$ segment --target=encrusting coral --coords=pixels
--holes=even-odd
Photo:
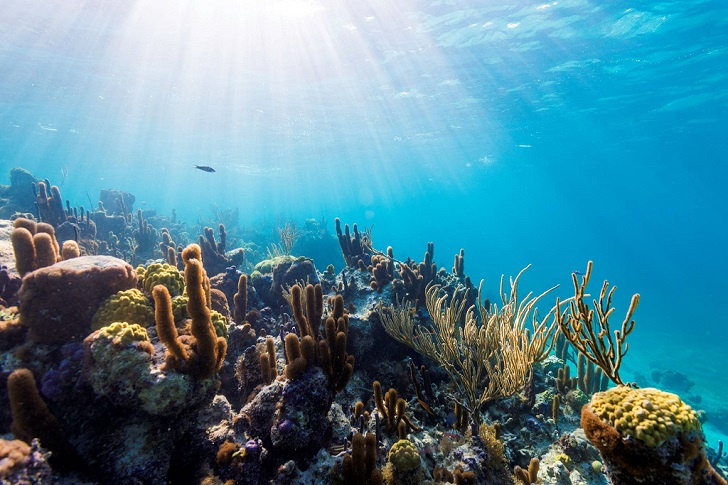
[[[19,293],[19,306],[21,323],[29,328],[29,337],[33,342],[51,344],[61,344],[76,339],[82,339],[91,333],[91,322],[96,311],[103,301],[120,291],[135,288],[137,281],[136,274],[131,266],[123,261],[109,256],[83,256],[59,262],[47,267],[36,269],[24,277]],[[73,302],[84,302],[77,305]]]

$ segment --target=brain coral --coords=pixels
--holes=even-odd
[[[166,263],[153,263],[145,268],[141,266],[136,269],[138,277],[141,279],[143,287],[147,293],[151,294],[152,288],[157,285],[160,284],[166,287],[172,297],[182,294],[184,287],[184,279],[179,270],[175,267]]]
[[[187,311],[188,297],[184,295],[179,296],[175,297],[172,300],[173,315],[175,322],[179,322],[190,317]]]
[[[700,424],[696,412],[681,400],[679,396],[653,388],[633,389],[626,386],[621,386],[602,392],[596,393],[591,400],[591,410],[603,420],[609,422],[623,437],[630,436],[643,442],[649,447],[658,447],[671,437],[683,432],[687,432],[700,429]]]
[[[114,322],[124,321],[128,322],[137,323],[144,327],[149,326],[154,324],[154,312],[147,299],[141,291],[136,288],[118,292],[107,299],[96,312],[92,320],[91,326],[92,330],[97,330]]]
[[[228,330],[228,321],[226,317],[220,313],[214,310],[211,310],[211,317],[212,321],[217,337],[223,337],[227,339],[229,335]]]
[[[146,329],[137,324],[130,324],[127,322],[114,322],[100,329],[99,337],[104,337],[111,340],[114,344],[126,346],[127,345],[134,342],[149,342],[149,338]]]
[[[410,440],[403,439],[396,442],[391,448],[389,452],[389,460],[398,472],[404,472],[415,469],[420,466],[420,457],[417,448]]]

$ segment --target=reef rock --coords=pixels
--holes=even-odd
[[[119,291],[134,288],[137,282],[137,276],[132,266],[120,259],[108,256],[85,256],[62,261],[50,266],[33,271],[25,276],[19,294],[19,305],[22,323],[29,328],[29,338],[37,343],[60,344],[75,339],[82,339],[91,333],[90,323],[96,310],[105,299]]]
[[[38,181],[31,173],[24,169],[20,168],[13,168],[10,172],[10,185],[6,186],[0,185],[0,218],[8,218],[16,213],[20,213],[35,212],[35,197],[32,185]]]
[[[6,266],[12,273],[17,274],[15,267],[15,258],[11,240],[11,234],[14,228],[11,220],[0,220],[0,265]]]

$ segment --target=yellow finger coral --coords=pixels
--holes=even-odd
[[[176,267],[166,263],[153,263],[145,268],[140,266],[136,270],[142,286],[147,293],[151,294],[152,288],[157,285],[160,284],[166,287],[172,297],[182,294],[184,287],[184,279],[181,273]]]
[[[141,291],[137,289],[131,289],[120,291],[108,298],[99,308],[94,315],[91,324],[92,330],[97,330],[114,322],[125,321],[138,324],[143,327],[149,326],[154,324],[154,312],[147,299]]]
[[[681,432],[687,432],[700,429],[700,424],[696,412],[688,405],[683,402],[677,395],[652,388],[635,389],[625,386],[621,386],[597,393],[592,398],[590,406],[593,412],[603,420],[608,422],[624,437],[630,436],[639,440],[649,447],[657,447],[673,436]]]

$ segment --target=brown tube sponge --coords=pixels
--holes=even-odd
[[[13,223],[13,228],[22,228],[20,227],[27,229],[33,236],[37,231],[37,223],[32,220],[24,218],[17,218]]]
[[[61,253],[62,260],[66,260],[78,257],[80,256],[80,249],[76,241],[68,240],[63,242]]]
[[[16,268],[21,277],[37,268],[35,266],[35,247],[33,243],[33,236],[27,228],[23,227],[16,227],[11,234],[11,240],[15,256]]]
[[[37,268],[42,268],[50,266],[56,263],[58,258],[54,244],[54,239],[50,234],[43,232],[38,232],[33,237],[33,243],[35,247],[36,259],[36,264]]]
[[[34,438],[39,438],[41,446],[55,452],[61,457],[71,458],[74,454],[61,429],[60,425],[43,400],[37,388],[35,380],[30,370],[26,369],[17,369],[10,374],[7,383],[10,405],[13,420],[11,426],[12,433],[18,438],[30,444]]]
[[[178,334],[173,315],[171,297],[167,288],[163,285],[156,285],[151,292],[155,302],[155,313],[156,329],[159,339],[165,346],[171,355],[181,362],[186,360],[190,357],[179,339]]]
[[[39,222],[41,223],[37,223],[37,230],[36,234],[45,233],[51,236],[52,241],[54,249],[54,253],[58,256],[56,261],[60,260],[60,248],[56,238],[54,226],[48,223]]]
[[[302,288],[297,284],[291,287],[291,303],[294,319],[298,325],[300,335],[303,337],[310,334],[308,322],[304,314],[302,294]]]
[[[196,342],[196,358],[194,374],[201,379],[213,377],[222,364],[227,347],[226,340],[222,337],[218,338],[213,326],[204,285],[206,277],[201,261],[195,258],[186,258],[185,263],[185,281],[188,298],[187,309],[192,321],[190,331]],[[189,247],[183,251],[183,259]]]
[[[234,296],[233,301],[235,306],[234,311],[234,320],[236,325],[242,325],[246,318],[247,306],[247,296],[248,278],[246,274],[241,274],[238,283],[238,291]]]

